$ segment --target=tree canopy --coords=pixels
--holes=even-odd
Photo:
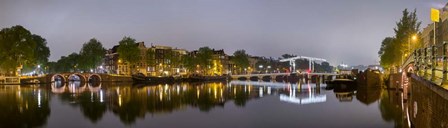
[[[196,58],[194,59],[197,65],[199,65],[201,70],[204,72],[202,73],[208,73],[208,72],[211,67],[209,66],[211,66],[213,51],[212,49],[206,46],[207,47],[200,47],[198,50],[197,55],[196,53]]]
[[[125,62],[127,62],[132,65],[136,63],[140,60],[140,48],[139,50],[137,43],[136,45],[136,40],[130,37],[124,37],[119,43],[118,51],[117,51],[119,55],[119,58]]]
[[[21,66],[26,67],[34,66],[38,64],[43,64],[47,62],[50,54],[49,48],[46,45],[46,40],[38,35],[32,34],[29,30],[19,25],[17,25],[10,28],[3,28],[0,32],[0,61],[0,72],[4,73],[8,73],[12,75],[17,71],[16,69]]]
[[[380,48],[378,52],[380,59],[380,63],[383,67],[388,68],[395,66],[401,65],[401,62],[404,61],[403,59],[405,55],[409,55],[411,52],[410,45],[411,38],[412,36],[417,34],[421,23],[417,18],[416,11],[410,12],[406,9],[401,13],[403,13],[402,18],[396,23],[396,27],[394,28],[395,36],[393,37],[387,37],[383,40]]]
[[[245,68],[249,67],[249,57],[245,50],[238,50],[233,53],[233,58],[231,60],[235,65],[237,69],[241,72],[242,69]]]
[[[85,70],[83,71],[87,71],[90,69],[94,69],[98,66],[101,65],[103,59],[105,55],[105,49],[102,44],[101,42],[94,38],[93,38],[89,40],[89,42],[84,43],[79,53],[82,63],[79,64],[79,68]]]

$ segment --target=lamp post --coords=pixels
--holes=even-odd
[[[415,35],[411,35],[413,36],[409,37],[408,42],[408,50],[410,54],[411,52],[411,39],[413,41],[417,40],[417,36]]]

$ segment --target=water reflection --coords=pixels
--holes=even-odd
[[[400,96],[401,96],[400,92],[389,90],[384,90],[381,94],[381,100],[380,98],[379,108],[381,112],[381,115],[384,121],[390,122],[394,122],[395,127],[397,128],[401,128],[405,127],[403,124],[404,120],[405,121],[402,109],[402,101]]]
[[[87,119],[92,123],[95,124],[101,121],[108,112],[118,117],[123,124],[135,124],[136,120],[143,119],[148,115],[154,116],[159,115],[168,115],[179,110],[192,109],[198,110],[202,113],[208,113],[216,108],[221,108],[230,103],[240,108],[245,107],[250,100],[259,99],[269,97],[276,99],[277,101],[302,105],[315,103],[337,106],[334,102],[327,103],[327,100],[332,99],[349,102],[359,101],[363,104],[368,106],[373,104],[379,100],[378,107],[382,117],[387,122],[395,122],[396,127],[401,127],[403,123],[400,105],[399,95],[389,91],[383,91],[379,88],[363,88],[365,87],[339,89],[335,88],[331,91],[325,91],[326,85],[301,82],[296,84],[284,83],[262,82],[234,81],[227,83],[198,83],[164,84],[144,86],[123,85],[123,84],[116,85],[105,83],[86,83],[74,82],[66,83],[56,82],[48,86],[0,86],[0,127],[32,127],[45,125],[47,119],[50,115],[50,106],[49,108],[50,97],[55,98],[64,105],[79,111]],[[336,98],[326,96],[334,92]],[[348,96],[340,96],[346,92]],[[355,95],[357,100],[352,100]],[[61,114],[60,111],[55,114]]]
[[[46,89],[42,89],[37,86],[26,86],[26,87],[11,85],[13,86],[7,85],[3,86],[0,86],[0,127],[34,127],[43,126],[50,114],[49,101],[49,97]]]
[[[165,84],[146,86],[139,86],[138,88],[134,86],[102,86],[94,87],[90,84],[82,85],[78,82],[74,82],[67,85],[59,85],[56,83],[52,85],[52,92],[58,94],[58,95],[62,101],[70,103],[71,106],[79,107],[85,116],[93,122],[95,122],[99,120],[108,109],[121,118],[120,119],[123,123],[130,124],[134,123],[136,119],[145,117],[146,113],[157,114],[170,113],[178,109],[182,109],[189,106],[191,107],[198,108],[200,111],[207,112],[216,107],[222,107],[228,101],[233,100],[234,104],[238,106],[245,106],[246,102],[253,98],[257,98],[272,94],[271,88],[263,87],[245,86],[241,86],[224,83],[210,83],[186,84],[188,83],[172,85]]]
[[[318,103],[325,102],[326,100],[326,94],[320,94],[320,89],[322,88],[315,84],[311,85],[308,82],[306,85],[302,85],[301,83],[296,84],[298,85],[292,84],[288,85],[288,88],[289,94],[280,94],[280,100],[282,101],[299,104],[305,104]]]
[[[382,90],[380,89],[382,88],[376,87],[358,86],[356,93],[356,99],[362,103],[366,105],[369,105],[373,103],[379,99],[380,99]]]

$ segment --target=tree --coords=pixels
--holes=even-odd
[[[385,38],[382,42],[382,44],[378,53],[381,59],[380,60],[380,64],[384,67],[388,68],[401,65],[401,61],[402,63],[405,54],[409,55],[410,54],[409,43],[411,36],[416,35],[419,29],[421,22],[417,20],[416,10],[414,10],[411,14],[406,8],[403,12],[403,13],[402,17],[399,22],[396,23],[396,27],[394,29],[395,34],[394,38],[390,37]]]
[[[101,42],[94,38],[93,38],[89,40],[89,42],[84,43],[79,53],[80,57],[80,59],[82,63],[79,64],[79,68],[85,71],[89,71],[91,69],[96,69],[97,66],[101,65],[103,59],[105,55],[105,51],[106,51]]]
[[[171,67],[180,68],[182,64],[181,61],[182,63],[182,57],[180,53],[176,51],[173,50],[169,53],[171,53],[171,59],[170,57]]]
[[[130,37],[124,37],[119,43],[118,51],[117,51],[119,55],[119,59],[120,59],[129,64],[132,70],[133,66],[131,65],[135,65],[138,61],[139,62],[141,57],[140,53],[140,49],[139,49],[137,44],[136,43],[135,39],[134,39]]]
[[[4,73],[15,74],[19,66],[25,66],[36,65],[36,63],[44,62],[48,61],[49,51],[48,46],[47,48],[45,39],[37,35],[33,35],[30,31],[19,25],[9,28],[5,28],[0,31],[0,61],[0,72]]]
[[[188,55],[184,55],[180,58],[182,58],[182,63],[187,70],[189,70],[189,72],[190,72],[196,69],[197,61],[194,60],[196,59]]]
[[[196,59],[195,59],[197,63],[204,72],[202,73],[208,73],[209,69],[211,65],[213,54],[213,50],[208,47],[201,47],[201,49],[200,47],[196,56]]]
[[[331,73],[333,71],[333,67],[327,62],[322,62],[321,65],[323,69],[324,73],[325,72]]]
[[[283,54],[282,57],[283,59],[295,57],[298,55],[288,54]]]
[[[42,71],[44,71],[47,66],[48,58],[50,55],[50,50],[48,46],[47,48],[47,44],[46,39],[45,39],[38,35],[33,34],[32,37],[33,41],[35,41],[36,45],[34,52],[35,61],[31,63],[28,63],[24,65],[23,66],[22,72],[30,72],[36,69],[37,65],[41,65],[39,66],[43,68],[39,70]]]
[[[233,53],[233,58],[230,60],[234,63],[240,73],[242,70],[243,69],[249,67],[249,61],[248,57],[249,58],[248,54],[246,54],[245,50],[238,50]]]
[[[397,43],[394,43],[395,38],[391,37],[386,37],[382,42],[382,47],[381,45],[380,50],[378,53],[380,57],[380,64],[385,68],[389,68],[394,65],[398,64],[396,60],[395,60],[400,53],[401,52],[400,50],[396,50],[396,47],[398,47]]]
[[[400,44],[399,47],[402,52],[403,50],[402,54],[408,52],[409,52],[408,44],[409,45],[408,41],[410,40],[412,36],[418,33],[421,24],[422,23],[418,21],[415,8],[414,11],[411,13],[410,14],[406,8],[403,12],[403,15],[399,22],[396,23],[396,28],[394,28],[395,36],[395,38],[398,44]]]
[[[383,39],[381,46],[378,52],[378,55],[381,57],[386,51],[386,49],[388,46],[392,46],[390,44],[393,42],[394,38],[392,37],[385,37],[387,38]]]
[[[78,70],[79,66],[78,62],[79,62],[80,55],[76,53],[73,53],[67,56],[62,56],[56,63],[56,67],[54,68],[56,72],[76,72]]]

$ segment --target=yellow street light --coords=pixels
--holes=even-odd
[[[415,35],[413,35],[412,38],[413,41],[417,40],[417,36]]]

